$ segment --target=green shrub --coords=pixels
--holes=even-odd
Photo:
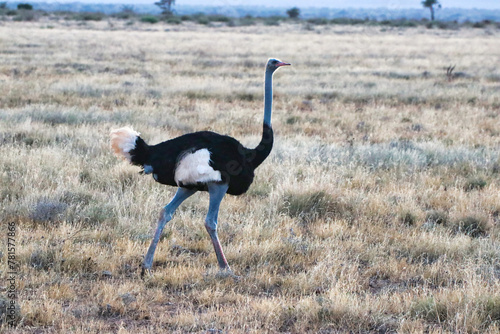
[[[98,12],[81,12],[83,13],[79,13],[75,16],[75,20],[88,21],[101,21],[105,16],[105,14]]]
[[[356,19],[348,18],[342,17],[344,18],[335,18],[330,21],[332,24],[349,25],[355,25],[364,24],[369,22],[368,20]]]
[[[156,16],[150,15],[146,15],[141,17],[140,21],[146,23],[154,24],[158,22],[159,22],[159,18]]]
[[[268,26],[279,26],[281,21],[283,20],[283,17],[277,16],[272,16],[264,18],[264,24]]]
[[[488,24],[489,23],[485,20],[483,21],[481,21],[473,23],[472,26],[474,28],[483,28],[487,26]]]
[[[441,22],[437,22],[437,27],[440,29],[445,29],[458,30],[460,26],[457,21],[449,21],[445,22],[443,21],[439,21]]]
[[[36,13],[32,11],[20,10],[22,11],[18,11],[18,15],[17,15],[12,19],[15,21],[35,21],[37,18],[38,17],[34,14]]]
[[[199,16],[196,20],[196,21],[198,24],[207,25],[211,23],[210,19],[206,16]]]
[[[23,3],[25,4],[21,3],[17,5],[17,9],[20,10],[33,10],[33,6],[31,4]]]
[[[328,19],[324,18],[311,18],[307,20],[307,24],[308,23],[316,25],[325,25],[329,23]]]
[[[246,16],[237,20],[236,21],[236,25],[241,26],[249,26],[254,25],[256,24],[256,20],[253,16],[249,15]]]
[[[394,27],[414,27],[418,26],[417,22],[412,20],[400,19],[398,20],[384,20],[379,23],[382,25],[384,25]]]
[[[174,15],[167,17],[165,20],[166,23],[173,24],[180,24],[184,21],[178,16],[175,16]]]
[[[226,22],[226,23],[231,21],[233,20],[229,17],[224,15],[211,15],[207,17],[213,22]]]
[[[455,30],[459,28],[459,24],[455,21],[448,22],[444,21],[431,21],[433,22],[428,22],[424,25],[429,29],[437,28],[445,30],[448,29],[453,29]]]

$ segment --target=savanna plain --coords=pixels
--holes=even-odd
[[[5,306],[6,298],[8,223],[15,225],[18,307],[15,329],[2,324],[1,331],[13,333],[307,333],[499,333],[500,327],[500,30],[496,28],[448,30],[367,26],[308,26],[291,22],[280,26],[210,27],[193,24],[122,25],[112,21],[83,24],[34,22],[2,22],[0,28],[0,193],[2,246],[0,295]],[[152,274],[141,280],[140,267],[161,209],[173,196],[176,189],[159,184],[111,154],[108,141],[110,129],[130,125],[152,144],[192,131],[211,130],[235,137],[248,147],[257,146],[262,130],[264,65],[271,56],[293,64],[274,74],[274,111],[275,147],[258,171],[249,192],[241,197],[225,196],[219,216],[219,235],[229,263],[240,280],[218,275],[217,261],[203,221],[208,207],[208,195],[200,192],[185,202],[165,229],[157,250]]]

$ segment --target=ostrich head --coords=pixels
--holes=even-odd
[[[266,71],[274,72],[277,69],[282,66],[284,66],[291,65],[291,64],[283,62],[277,59],[272,58],[270,59],[269,59],[267,64]]]

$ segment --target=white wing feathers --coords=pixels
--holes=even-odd
[[[209,182],[221,181],[221,172],[213,169],[210,165],[210,152],[206,149],[201,149],[192,153],[185,154],[180,160],[177,165],[174,178],[176,183],[179,185],[184,184],[193,184]]]

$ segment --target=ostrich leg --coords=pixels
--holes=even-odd
[[[205,227],[211,238],[217,258],[219,266],[221,270],[226,270],[230,271],[230,268],[225,257],[218,237],[217,230],[217,221],[220,204],[223,198],[226,193],[228,188],[227,184],[210,183],[208,186],[209,195],[210,197],[209,208],[207,216],[205,222]]]
[[[156,231],[147,253],[144,260],[142,269],[141,276],[143,276],[146,270],[150,270],[152,265],[154,254],[162,232],[167,222],[171,220],[175,211],[181,203],[196,192],[196,190],[188,189],[179,187],[174,197],[169,204],[164,207],[161,212]]]

